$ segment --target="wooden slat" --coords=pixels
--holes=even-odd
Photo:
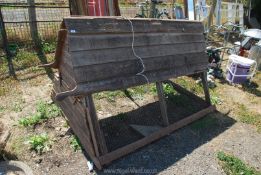
[[[102,155],[106,154],[108,151],[105,140],[104,136],[99,124],[98,119],[96,112],[95,106],[93,100],[92,95],[88,95],[87,99],[86,97],[86,102],[88,106],[88,110],[89,116],[92,122],[90,123],[94,132],[97,142],[98,146],[99,144],[99,149]]]
[[[96,158],[99,156],[95,153],[94,149],[94,145],[93,141],[91,137],[90,130],[88,126],[89,122],[87,120],[87,114],[84,105],[85,104],[75,103],[72,96],[62,101],[57,101],[57,103],[61,108],[64,114],[67,118],[71,127],[74,132],[79,138],[84,148],[97,167],[97,168],[101,169],[100,161]],[[55,77],[53,81],[54,81],[54,95],[59,92],[62,91],[66,90],[68,88],[66,84],[63,80],[62,82],[62,86],[60,86],[60,83],[59,78]]]
[[[123,77],[119,77],[111,79],[100,81],[90,82],[86,83],[78,84],[75,90],[62,93],[58,95],[57,96],[57,100],[61,100],[67,96],[74,95],[89,95],[87,94],[103,91],[110,90],[125,89],[134,86],[141,85],[147,83],[146,79],[142,76],[140,76],[134,75],[136,76]],[[198,64],[200,65],[195,65],[191,66],[187,65],[182,67],[183,68],[178,68],[153,72],[148,72],[145,74],[151,83],[153,82],[166,80],[180,76],[186,75],[190,75],[196,73],[201,72],[207,69],[207,65],[205,64]]]
[[[75,76],[76,74],[75,80],[79,83],[90,81],[94,81],[103,80],[120,76],[129,76],[134,75],[142,71],[142,65],[139,59],[134,60],[118,62],[101,64],[85,66],[74,68]],[[207,64],[207,59],[205,53],[196,53],[198,54],[177,55],[169,56],[158,58],[159,57],[153,58],[148,58],[143,60],[145,67],[145,72],[164,70],[168,69],[172,69],[181,68],[186,65],[201,64]]]
[[[88,105],[88,99],[85,98],[85,105],[87,108],[87,113],[88,113],[86,117],[87,117],[88,123],[90,130],[92,140],[94,147],[94,151],[95,149],[96,156],[100,156],[99,143],[98,145],[97,137],[97,133],[94,131],[96,131],[94,127],[92,118],[94,117],[91,117],[92,113],[90,112],[93,110],[88,109],[91,107],[89,106]]]
[[[136,60],[137,58],[135,56],[131,47],[126,47],[128,48],[121,48],[109,49],[99,50],[85,51],[75,52],[71,52],[73,66],[76,67],[84,65],[89,65],[113,62],[131,60]],[[189,54],[201,52],[204,53],[205,51],[205,43],[182,43],[184,44],[164,45],[155,46],[139,47],[135,47],[135,51],[137,55],[143,59],[154,57],[154,58],[159,57],[175,55],[184,54]]]
[[[209,113],[214,111],[216,109],[215,106],[211,106],[198,112],[177,122],[166,127],[156,132],[155,132],[148,136],[135,142],[128,145],[124,147],[118,149],[105,155],[98,158],[100,161],[102,165],[104,165],[113,161],[138,149],[153,142],[173,132],[174,131],[179,129],[203,117]]]
[[[89,131],[85,114],[86,112],[86,107],[84,107],[84,105],[80,103],[75,101],[74,97],[69,97],[64,101],[64,105],[68,107],[65,108],[67,109],[74,112],[74,116],[75,115],[78,117],[74,117],[68,116],[68,119],[72,120],[76,120],[74,121],[78,122],[79,127],[82,128],[88,137],[89,138],[91,138],[90,132]],[[56,81],[59,79],[56,79],[54,85],[54,91],[55,93],[59,93],[59,92],[68,90],[68,89],[64,87],[65,83],[62,84],[62,86],[60,86],[60,82]],[[83,122],[84,121],[86,122]]]
[[[72,129],[76,135],[80,138],[81,142],[84,146],[84,148],[90,155],[95,156],[94,149],[93,151],[93,146],[90,139],[90,134],[88,134],[89,129],[88,128],[84,120],[85,116],[84,117],[85,113],[84,112],[82,113],[78,113],[72,108],[72,104],[68,101],[68,98],[60,102],[58,102],[58,104],[61,108],[67,118]]]
[[[64,20],[66,27],[69,31],[70,35],[75,35],[83,33],[89,34],[106,33],[131,33],[131,24],[129,20],[121,18],[104,18],[90,17],[86,17],[78,18],[71,17],[69,18],[65,18]],[[135,33],[145,33],[159,32],[182,33],[202,33],[203,29],[203,26],[201,22],[190,21],[172,20],[145,19],[130,19],[132,23]]]
[[[116,48],[131,47],[132,45],[133,37],[132,33],[122,34],[120,34],[116,33],[116,34],[94,35],[75,35],[69,36],[68,40],[70,41],[70,51],[98,50],[103,49]],[[136,34],[135,35],[134,46],[144,46],[151,45],[149,46],[158,45],[165,45],[172,44],[187,43],[191,42],[194,43],[205,42],[204,36],[200,33],[190,34],[192,33],[138,33]]]
[[[169,124],[167,112],[167,107],[165,99],[163,87],[162,82],[156,82],[156,86],[159,100],[160,104],[161,114],[161,118],[162,116],[164,126],[168,126]]]

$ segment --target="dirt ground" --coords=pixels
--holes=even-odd
[[[240,111],[240,105],[244,105],[249,111],[261,114],[261,73],[257,74],[253,81],[255,86],[252,88],[244,88],[240,86],[233,86],[229,85],[223,81],[216,80],[217,86],[212,93],[219,98],[217,105],[217,111],[206,116],[212,120],[202,120],[181,129],[158,141],[114,162],[102,171],[95,171],[92,173],[88,172],[87,160],[82,151],[75,152],[70,145],[70,140],[72,133],[65,120],[62,116],[51,119],[32,128],[25,128],[18,125],[18,120],[34,112],[36,104],[39,100],[50,101],[50,95],[52,87],[52,83],[43,70],[39,69],[35,70],[27,70],[19,73],[18,81],[9,79],[1,79],[2,89],[2,94],[0,97],[0,120],[6,127],[10,129],[11,134],[8,140],[4,153],[6,159],[16,159],[27,163],[37,175],[56,175],[61,174],[65,175],[74,174],[151,174],[194,174],[224,174],[218,162],[216,155],[218,151],[223,151],[234,155],[261,172],[261,135],[256,126],[240,122],[239,109]],[[158,99],[153,96],[144,94],[142,98],[136,97],[133,103],[127,97],[117,96],[110,96],[110,98],[96,98],[96,106],[99,117],[115,115],[124,112],[131,111],[137,108],[137,104],[142,105],[150,103]],[[24,139],[35,133],[48,133],[52,139],[52,146],[50,150],[40,155],[30,150]]]

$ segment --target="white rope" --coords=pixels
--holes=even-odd
[[[130,22],[132,34],[132,50],[135,57],[139,59],[142,66],[142,71],[136,74],[137,76],[141,76],[145,78],[146,81],[149,85],[149,80],[148,78],[144,73],[146,69],[144,62],[142,58],[136,54],[134,47],[135,39],[135,33],[132,21],[130,19],[126,18],[123,19],[126,19]]]

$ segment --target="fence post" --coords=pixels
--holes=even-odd
[[[41,48],[41,41],[39,37],[38,32],[37,19],[36,15],[35,0],[28,0],[27,3],[28,1],[28,6],[29,6],[28,10],[29,18],[30,32],[32,39],[34,43],[37,48],[37,49]]]
[[[16,77],[15,72],[12,61],[12,55],[9,50],[8,45],[8,39],[7,37],[5,25],[2,13],[2,8],[0,5],[0,27],[3,44],[3,47],[5,51],[8,63],[9,73],[10,76]]]

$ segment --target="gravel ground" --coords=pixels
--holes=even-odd
[[[33,130],[17,127],[17,120],[31,113],[35,108],[35,104],[39,99],[50,100],[51,81],[47,77],[40,74],[34,78],[28,75],[22,80],[13,85],[13,90],[5,97],[1,97],[0,104],[6,108],[0,112],[0,120],[11,128],[11,136],[7,144],[10,149],[13,145],[14,141],[20,138],[17,136],[26,136],[35,133],[47,132],[56,139],[51,151],[39,156],[35,155],[26,148],[21,148],[17,155],[18,160],[25,162],[32,168],[37,175],[66,175],[77,174],[81,175],[88,174],[153,174],[186,175],[193,174],[197,175],[208,174],[212,175],[224,173],[219,165],[216,157],[218,151],[223,151],[234,155],[261,172],[261,135],[254,126],[241,123],[236,121],[237,117],[235,111],[238,104],[244,104],[252,111],[260,112],[260,93],[251,93],[243,91],[237,87],[230,86],[226,84],[218,84],[217,94],[222,100],[222,104],[217,106],[219,112],[212,113],[205,118],[179,130],[160,140],[116,161],[113,162],[102,171],[95,171],[92,173],[88,172],[87,161],[82,152],[73,152],[70,143],[70,136],[59,132],[66,132],[63,130],[57,130],[57,128],[63,128],[65,120],[61,117],[57,118],[39,126]],[[17,106],[16,104],[20,104],[21,112],[15,112],[13,108]],[[125,105],[125,100],[120,102]],[[256,91],[260,92],[260,86]],[[101,107],[109,107],[106,104]],[[128,109],[134,107],[130,105]],[[108,112],[110,110],[104,109]]]
[[[261,135],[256,132],[251,126],[240,123],[236,123],[232,118],[224,117],[221,113],[217,112],[209,116],[218,120],[211,124],[207,128],[203,128],[198,130],[193,129],[193,125],[188,126],[162,139],[157,142],[142,149],[133,154],[130,155],[117,161],[110,166],[106,167],[103,172],[97,172],[97,174],[108,174],[108,172],[112,171],[121,172],[118,174],[131,174],[131,170],[136,170],[140,175],[147,171],[156,172],[156,174],[164,174],[171,175],[175,174],[179,175],[183,174],[188,175],[192,174],[195,175],[209,174],[214,175],[224,174],[218,163],[216,156],[217,152],[222,150],[229,153],[233,154],[257,169],[257,170],[261,170],[261,149],[260,145],[261,141]]]

